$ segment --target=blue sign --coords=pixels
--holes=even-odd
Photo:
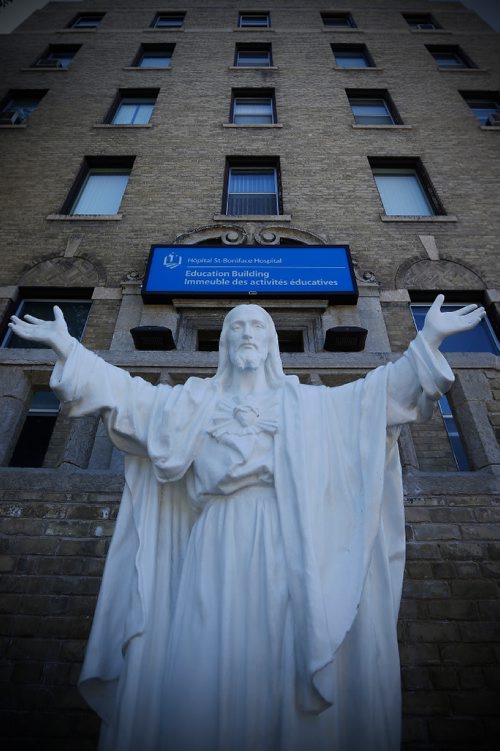
[[[275,246],[257,247],[152,245],[142,293],[145,302],[153,302],[187,296],[251,297],[326,297],[335,302],[356,303],[358,294],[348,246]]]

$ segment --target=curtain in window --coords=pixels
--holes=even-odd
[[[154,107],[153,103],[137,102],[135,103],[121,103],[114,117],[113,122],[115,124],[147,124],[149,121]]]
[[[121,174],[91,174],[89,175],[73,209],[72,214],[92,215],[111,215],[117,213],[128,181],[128,173]]]
[[[230,173],[228,192],[228,201],[227,214],[232,215],[263,214],[278,214],[276,175],[275,169],[252,170],[232,169]]]
[[[237,124],[271,124],[273,119],[271,99],[236,99],[234,107],[234,122]]]
[[[374,175],[377,187],[379,192],[387,215],[429,216],[434,214],[432,207],[425,194],[418,178],[415,174],[380,174],[375,173]]]

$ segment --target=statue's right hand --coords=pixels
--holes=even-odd
[[[25,339],[43,344],[53,349],[59,357],[66,359],[72,347],[72,338],[69,333],[62,311],[58,306],[53,306],[54,320],[50,321],[43,320],[27,314],[23,319],[16,316],[11,316],[11,321],[8,325],[12,332],[23,339]]]

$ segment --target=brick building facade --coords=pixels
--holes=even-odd
[[[348,245],[359,290],[358,304],[335,304],[323,295],[300,300],[276,296],[263,300],[282,335],[284,368],[309,384],[341,385],[398,356],[414,336],[419,307],[442,291],[450,302],[480,302],[488,309],[483,344],[461,346],[446,354],[457,378],[447,402],[429,423],[403,429],[400,440],[408,530],[406,579],[399,623],[404,697],[404,743],[407,750],[491,749],[499,729],[499,575],[500,379],[498,372],[500,310],[498,186],[500,182],[500,48],[497,34],[460,3],[401,0],[324,0],[184,1],[83,0],[50,3],[2,40],[0,123],[2,229],[0,299],[1,522],[3,731],[9,734],[8,748],[95,749],[98,725],[75,689],[122,485],[122,456],[110,445],[97,418],[70,419],[45,400],[54,356],[47,350],[14,346],[6,333],[7,319],[20,306],[60,301],[84,311],[82,342],[113,363],[154,382],[180,383],[191,375],[213,375],[218,356],[210,347],[226,311],[242,297],[191,296],[144,304],[140,288],[152,244],[219,245],[231,253],[255,245],[263,252],[283,246]],[[368,329],[362,351],[325,351],[325,332],[341,325]],[[175,350],[137,350],[130,328],[163,325],[173,333]],[[238,179],[251,173],[247,214],[238,208]],[[44,443],[41,457],[26,457],[26,432]],[[269,185],[273,210],[256,195],[259,176]]]

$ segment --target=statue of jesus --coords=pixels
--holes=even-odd
[[[19,336],[51,346],[58,356],[50,384],[73,417],[99,413],[114,444],[126,454],[125,487],[80,680],[81,693],[102,718],[99,751],[398,751],[400,744],[400,679],[396,628],[404,563],[404,523],[402,477],[397,448],[400,425],[429,417],[436,400],[450,387],[454,376],[438,348],[445,336],[475,327],[485,312],[473,304],[450,314],[441,312],[442,296],[438,296],[428,313],[423,329],[398,361],[372,371],[363,379],[335,388],[303,385],[283,372],[275,327],[267,311],[256,305],[238,305],[227,314],[222,328],[218,370],[213,378],[190,378],[183,386],[153,385],[105,362],[70,337],[60,309],[54,307],[55,321],[13,317],[10,327]]]

